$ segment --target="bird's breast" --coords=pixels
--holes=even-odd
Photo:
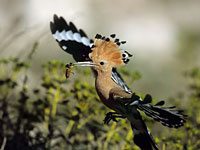
[[[114,110],[115,109],[114,107],[115,103],[114,105],[115,101],[112,99],[110,99],[109,92],[110,94],[110,90],[114,87],[114,84],[111,82],[113,82],[111,78],[105,79],[107,78],[100,79],[102,78],[96,78],[95,84],[97,93],[100,98],[101,101],[108,107]]]

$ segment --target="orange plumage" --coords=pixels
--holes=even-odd
[[[119,48],[119,47],[114,41],[110,40],[109,41],[101,39],[95,39],[94,44],[94,48],[93,46],[92,51],[89,55],[90,59],[94,62],[96,63],[100,61],[100,60],[104,60],[108,62],[113,67],[117,67],[123,65],[124,65],[124,63],[122,59],[122,52]]]

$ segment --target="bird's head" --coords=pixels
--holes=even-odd
[[[108,38],[104,39],[103,37],[102,39],[100,35],[97,35],[95,39],[94,43],[91,50],[93,51],[88,55],[94,64],[96,64],[94,68],[98,71],[100,71],[104,72],[112,70],[113,67],[115,67],[115,68],[119,66],[124,65],[122,54],[122,51],[120,50],[118,45],[113,41]]]
[[[122,51],[119,47],[119,46],[121,43],[125,43],[124,41],[120,42],[118,41],[120,40],[116,39],[115,40],[103,37],[101,35],[97,34],[95,37],[95,39],[93,44],[91,47],[91,53],[89,53],[89,58],[92,60],[88,62],[79,62],[79,65],[86,66],[91,66],[98,72],[107,72],[112,70],[112,68],[117,68],[117,67],[125,65],[129,60],[128,57],[131,57],[132,55],[125,51]]]

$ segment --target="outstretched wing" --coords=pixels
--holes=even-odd
[[[50,28],[53,36],[56,40],[62,49],[66,52],[72,55],[75,60],[75,61],[79,62],[80,61],[86,61],[90,60],[89,55],[89,54],[91,51],[91,47],[89,47],[93,44],[93,40],[89,39],[85,33],[82,29],[77,29],[73,23],[71,22],[67,23],[63,17],[59,17],[56,15],[54,15],[53,20],[53,22],[50,22]],[[123,89],[128,93],[132,93],[131,91],[115,68],[112,71],[112,76],[111,78]]]
[[[63,17],[59,17],[56,15],[54,15],[54,21],[52,22],[50,22],[50,28],[54,38],[55,38],[58,43],[63,50],[68,53],[71,54],[76,61],[84,61],[89,60],[89,56],[88,55],[91,51],[90,45],[93,41],[87,37],[87,36],[82,29],[77,30],[77,29],[73,23],[71,22],[70,21],[68,25],[66,21],[65,21]]]

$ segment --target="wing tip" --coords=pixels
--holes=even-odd
[[[53,35],[56,31],[55,30],[54,24],[51,20],[50,22],[50,29]]]
[[[56,22],[58,19],[59,21],[59,19],[58,15],[54,14],[53,17],[54,22]]]

